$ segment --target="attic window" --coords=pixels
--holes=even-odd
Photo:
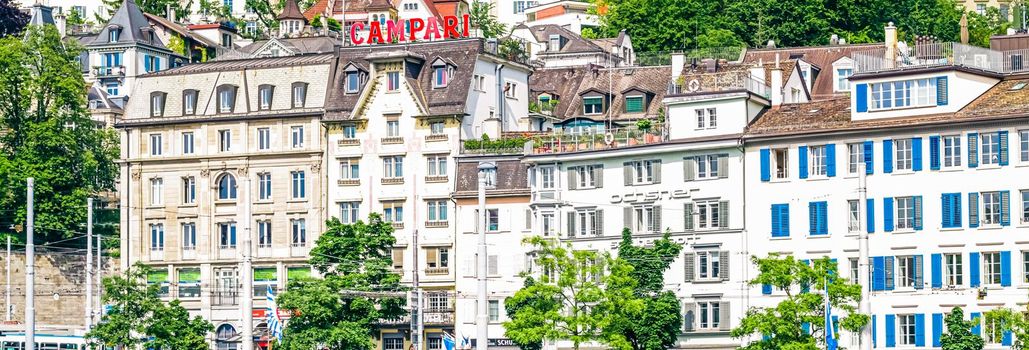
[[[625,97],[625,113],[639,113],[644,111],[644,97],[641,95],[634,95]]]
[[[451,75],[452,68],[446,65],[440,66],[433,66],[433,88],[443,88],[447,86]]]
[[[259,86],[259,92],[258,96],[259,100],[258,107],[259,110],[270,110],[271,108],[274,91],[274,86],[265,84]]]
[[[560,51],[561,47],[561,36],[557,34],[551,34],[549,37],[549,50],[547,51]]]
[[[345,93],[349,94],[353,94],[358,92],[360,88],[360,73],[356,71],[346,72],[345,85]]]
[[[803,54],[799,53],[793,53],[789,55],[789,59],[792,60],[799,59],[803,57]]]
[[[1010,88],[1009,91],[1018,91],[1023,89],[1027,84],[1028,83],[1023,82],[1019,82],[1021,83],[1017,83]]]
[[[119,41],[120,37],[121,29],[119,28],[110,28],[109,31],[109,42],[114,43]]]

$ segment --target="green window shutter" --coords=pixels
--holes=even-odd
[[[258,268],[254,269],[254,281],[277,281],[277,269],[274,267],[270,267],[268,268]]]
[[[159,283],[168,281],[168,270],[153,270],[148,273],[147,278],[147,283]]]
[[[309,267],[290,267],[287,271],[287,279],[292,280],[302,278],[307,278],[311,277],[311,271]]]
[[[644,108],[643,107],[643,96],[635,96],[633,97],[626,97],[625,111],[628,113],[634,113],[643,112]]]
[[[179,283],[200,283],[200,269],[179,269],[178,272],[178,277]]]

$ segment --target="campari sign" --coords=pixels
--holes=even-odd
[[[410,42],[457,38],[465,38],[469,36],[469,18],[467,14],[460,17],[454,16],[443,16],[442,20],[436,17],[431,17],[424,19],[418,18],[378,21],[374,21],[368,24],[361,22],[354,23],[350,29],[350,42],[356,45],[401,42]]]

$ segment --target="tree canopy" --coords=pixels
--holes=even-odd
[[[946,326],[946,331],[940,336],[941,346],[943,350],[981,350],[984,346],[984,339],[971,331],[973,327],[979,324],[980,319],[965,320],[964,313],[960,307],[954,307],[950,313],[945,316],[944,322]]]
[[[30,17],[19,9],[11,0],[0,0],[0,36],[5,36],[20,33],[28,22]]]
[[[29,26],[23,36],[17,35],[0,38],[0,155],[0,213],[0,230],[10,230],[11,226],[24,223],[26,215],[26,178],[35,178],[35,218],[37,242],[42,243],[69,238],[85,231],[86,215],[86,198],[99,192],[113,190],[118,167],[114,161],[118,154],[117,138],[113,130],[108,130],[92,121],[86,107],[86,88],[77,61],[80,49],[75,42],[63,41],[54,26]]]

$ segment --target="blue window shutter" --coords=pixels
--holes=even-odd
[[[1001,267],[1001,286],[1006,287],[1011,286],[1011,251],[1000,251]]]
[[[884,207],[883,212],[884,210],[884,232],[892,232],[894,229],[894,201],[892,197],[885,197],[883,200]]]
[[[914,288],[917,289],[924,289],[924,257],[925,256],[921,255],[914,256],[915,269]]]
[[[886,290],[891,290],[891,291],[895,289],[895,256],[884,256],[885,266],[885,270],[884,275],[886,280],[885,283]]]
[[[819,219],[817,204],[817,202],[809,202],[809,235],[817,235],[819,230],[818,217]]]
[[[892,348],[896,346],[895,332],[896,330],[896,316],[893,314],[886,314],[885,317],[885,332],[886,330],[885,346],[888,348]]]
[[[975,228],[979,227],[979,218],[978,213],[979,209],[978,205],[979,201],[979,193],[973,192],[969,194],[968,200],[969,212],[969,228]]]
[[[913,196],[913,203],[915,212],[914,223],[914,230],[918,231],[923,229],[923,214],[922,205],[923,203],[922,196]]]
[[[808,154],[806,146],[799,146],[798,149],[799,178],[804,179],[808,178]]]
[[[868,233],[875,233],[874,207],[874,199],[866,199],[866,224]]]
[[[944,318],[942,313],[933,313],[932,316],[932,347],[941,347],[941,337],[942,335]]]
[[[925,314],[914,314],[915,322],[915,347],[925,347]]]
[[[864,161],[867,175],[870,175],[874,173],[874,169],[873,160],[874,156],[873,147],[873,141],[865,141],[863,144]]]
[[[836,173],[836,163],[835,148],[835,144],[825,144],[826,158],[826,171],[827,177],[835,177]]]
[[[940,159],[940,140],[939,136],[929,136],[930,160],[930,170],[939,170],[941,162]]]
[[[820,232],[823,236],[828,234],[828,228],[827,221],[828,223],[827,206],[827,201],[821,201],[819,207],[819,212]]]
[[[1001,226],[1010,226],[1010,217],[1011,219],[1010,210],[1010,191],[1005,190],[1000,192],[1001,202]]]
[[[1000,150],[1000,154],[999,165],[1004,166],[1009,165],[1008,137],[1008,131],[999,131],[998,135]]]
[[[155,65],[156,63],[155,71],[160,71],[161,69],[161,62],[160,57],[155,57]]]
[[[912,171],[919,171],[923,170],[922,163],[923,156],[922,155],[922,137],[916,137],[911,139],[912,145]]]
[[[980,253],[976,252],[971,252],[969,255],[970,286],[970,287],[975,288],[980,287],[980,266],[979,261],[980,257]]]
[[[972,312],[970,315],[970,319],[974,321],[976,325],[972,327],[971,331],[973,334],[981,336],[982,320],[981,313],[977,312]]]
[[[877,347],[877,329],[876,325],[877,321],[877,316],[872,314],[871,319],[871,328],[872,338],[873,348]]]
[[[771,219],[772,237],[782,237],[781,226],[781,210],[779,204],[773,204],[771,207]]]
[[[948,90],[948,78],[945,76],[937,78],[937,106],[947,106],[949,97]]]
[[[1004,330],[1006,331],[1003,331],[1002,344],[1004,346],[1009,346],[1013,345],[1013,335],[1012,331],[1008,330]]]
[[[867,84],[856,84],[855,89],[856,87],[855,95],[857,112],[867,112],[868,108],[868,96],[867,92],[868,88]]]
[[[976,168],[978,165],[978,133],[969,133],[967,137],[968,161],[968,168]]]
[[[943,228],[947,228],[954,227],[953,218],[954,211],[952,200],[952,194],[946,193],[941,194],[941,207],[942,211],[941,216],[941,223]]]
[[[872,282],[871,291],[880,291],[885,290],[885,261],[884,257],[872,257]]]
[[[144,55],[143,60],[144,58],[144,62],[145,72],[150,72],[151,70],[151,61],[149,57],[149,55]]]
[[[781,204],[780,211],[780,231],[783,237],[789,237],[790,228],[789,209],[789,204]]]
[[[892,140],[888,139],[883,140],[883,173],[892,173],[893,167],[893,145]]]
[[[770,150],[766,148],[760,150],[760,164],[761,168],[760,171],[761,181],[765,182],[770,181]]]
[[[772,293],[772,286],[769,284],[762,284],[762,294],[765,295],[771,295]]]
[[[943,268],[942,261],[942,254],[936,253],[931,254],[931,288],[938,289],[942,288],[942,272]]]

